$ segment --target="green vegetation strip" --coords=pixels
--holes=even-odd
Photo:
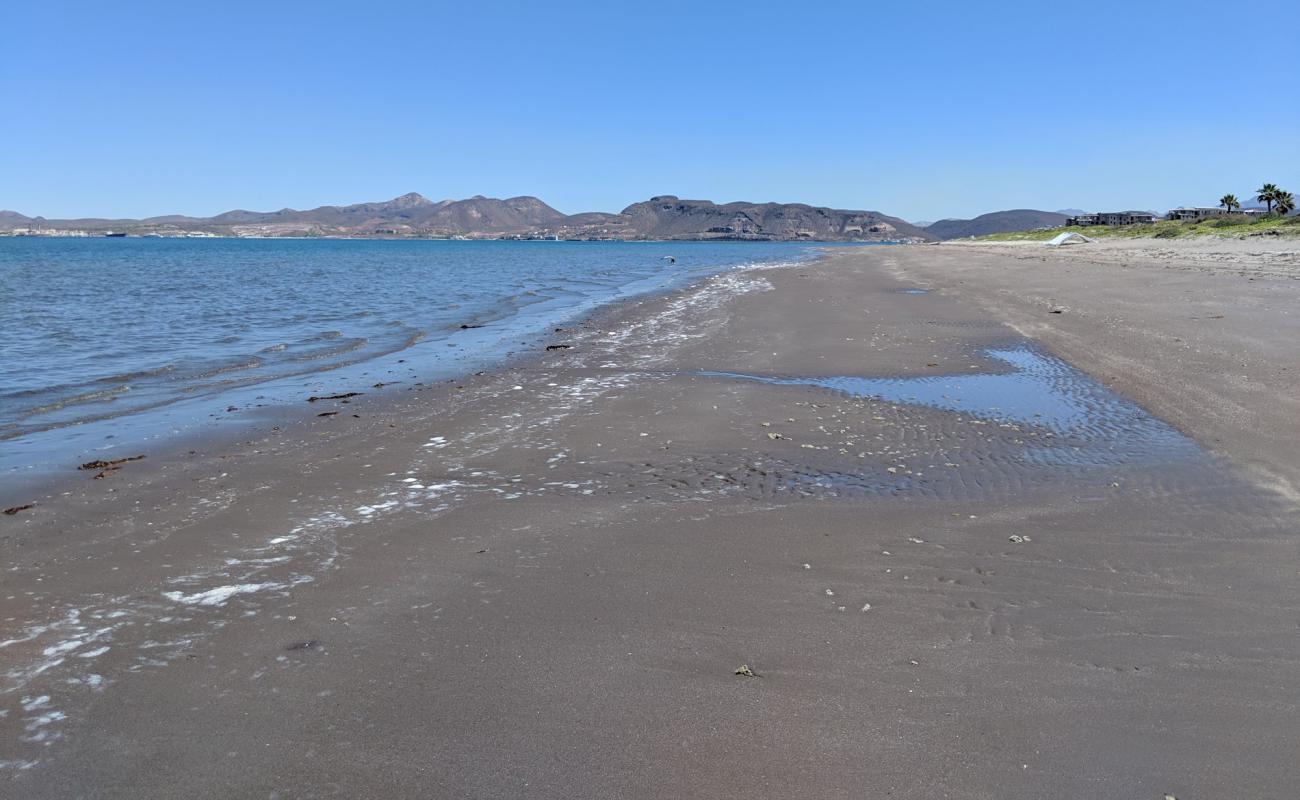
[[[1174,221],[1164,220],[1154,223],[1119,226],[1075,226],[1027,231],[999,233],[976,237],[981,241],[1048,241],[1063,232],[1077,232],[1092,238],[1177,238],[1199,236],[1242,238],[1252,235],[1284,235],[1290,237],[1300,237],[1300,216],[1253,218],[1239,213],[1195,221]]]

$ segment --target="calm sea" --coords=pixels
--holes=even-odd
[[[0,238],[0,470],[23,468],[68,444],[81,453],[98,442],[159,427],[187,428],[187,414],[208,417],[212,402],[255,385],[271,397],[285,378],[323,372],[402,353],[419,366],[421,377],[443,377],[497,362],[519,344],[519,335],[539,332],[617,299],[678,286],[689,280],[735,266],[803,259],[813,252],[807,245],[768,243],[616,243],[198,239],[68,239]]]

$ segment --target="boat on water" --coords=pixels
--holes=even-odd
[[[104,236],[108,238],[123,238],[128,235],[124,232],[110,232],[105,232]]]

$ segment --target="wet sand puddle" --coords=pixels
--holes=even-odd
[[[808,386],[826,389],[856,398],[955,412],[994,424],[1018,426],[1040,439],[1039,445],[1025,448],[1026,459],[1047,465],[1107,465],[1145,460],[1171,460],[1199,456],[1202,451],[1187,437],[1060,360],[1025,347],[986,350],[986,356],[1011,366],[1011,371],[912,378],[869,378],[849,376],[811,377],[782,377],[707,371],[705,376],[758,382],[778,386]]]
[[[488,493],[505,500],[547,496],[610,497],[630,502],[700,502],[726,495],[761,500],[907,496],[942,500],[1011,498],[1029,489],[1070,485],[1085,491],[1140,488],[1165,495],[1204,491],[1221,476],[1209,469],[1210,457],[1194,441],[1060,360],[1042,353],[1027,344],[984,351],[988,358],[1005,366],[970,374],[913,378],[781,377],[722,372],[683,374],[649,371],[607,372],[560,384],[552,382],[531,390],[546,406],[546,412],[504,415],[496,426],[465,436],[448,452],[438,452],[436,480],[454,480],[460,497]],[[626,459],[627,451],[576,455],[564,435],[571,416],[596,403],[614,402],[625,389],[665,381],[665,389],[684,378],[735,381],[826,390],[844,402],[828,403],[802,395],[782,407],[802,418],[750,429],[751,446],[716,453],[703,444],[671,457],[663,434],[642,433],[644,459]],[[513,475],[494,468],[493,455],[501,449],[535,454],[536,468]],[[427,475],[431,465],[417,463],[411,474]],[[560,480],[546,480],[547,472],[561,469]],[[414,477],[406,477],[407,487],[422,488]],[[415,495],[403,498],[402,507],[411,508]],[[442,449],[446,442],[425,445]]]

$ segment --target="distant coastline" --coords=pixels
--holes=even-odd
[[[70,237],[91,236],[284,238],[611,241],[697,241],[924,242],[935,238],[925,230],[898,218],[875,211],[833,209],[794,203],[715,203],[705,200],[684,200],[668,194],[633,204],[616,213],[598,212],[563,214],[534,196],[500,199],[478,196],[462,200],[432,201],[414,192],[385,202],[323,207],[302,211],[287,208],[272,212],[231,211],[213,217],[163,216],[140,219],[48,219],[0,210],[0,235]]]

